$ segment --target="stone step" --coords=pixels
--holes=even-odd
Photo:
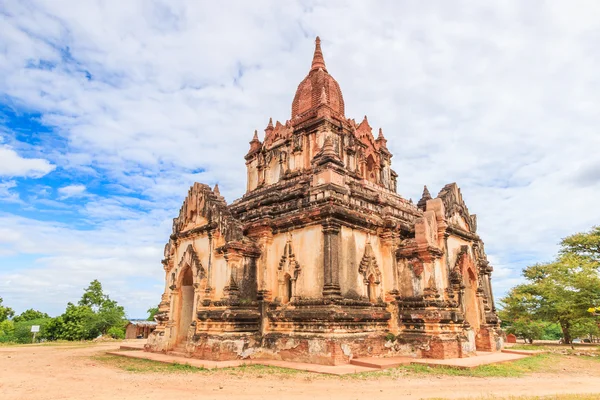
[[[350,364],[364,367],[381,369],[394,368],[403,365],[408,365],[416,359],[409,357],[391,357],[385,358],[365,357],[363,358],[355,358],[350,360]]]
[[[120,348],[120,350],[134,351],[142,351],[144,350],[143,346],[125,345],[121,345]]]
[[[173,350],[167,352],[166,354],[172,356],[187,358],[189,358],[189,357],[185,351],[186,350],[177,350],[173,349]]]

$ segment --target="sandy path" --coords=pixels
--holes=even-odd
[[[561,374],[538,374],[522,378],[416,377],[389,378],[383,377],[369,380],[345,379],[304,374],[296,375],[232,375],[223,371],[210,374],[150,373],[131,373],[96,362],[88,357],[119,347],[114,343],[82,347],[34,346],[0,348],[0,400],[25,399],[178,399],[263,399],[268,400],[283,399],[370,399],[417,399],[435,397],[454,398],[481,395],[545,395],[561,393],[600,393],[600,367],[577,372],[565,364],[565,372]]]

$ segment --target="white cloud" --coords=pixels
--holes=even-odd
[[[262,1],[227,3],[184,1],[79,2],[51,0],[8,3],[1,14],[0,93],[20,107],[41,112],[40,120],[69,143],[66,150],[46,146],[43,156],[69,173],[88,175],[119,188],[120,193],[144,196],[149,204],[129,204],[124,199],[94,197],[74,214],[95,224],[88,236],[68,226],[53,229],[48,235],[25,238],[30,249],[45,248],[47,252],[36,264],[36,271],[57,287],[73,285],[64,296],[77,296],[85,280],[58,273],[59,265],[83,266],[125,290],[131,289],[111,267],[130,268],[126,249],[160,245],[168,239],[170,223],[194,180],[218,185],[229,201],[243,194],[246,174],[243,158],[254,129],[263,130],[270,116],[283,122],[290,117],[291,102],[297,85],[309,70],[314,36],[319,33],[329,72],[338,80],[344,95],[347,116],[360,120],[365,113],[374,127],[383,127],[399,178],[399,193],[417,202],[425,183],[433,194],[448,182],[458,181],[471,212],[478,215],[480,232],[496,268],[494,283],[498,296],[517,280],[522,266],[551,258],[561,237],[588,228],[600,219],[597,195],[600,188],[599,162],[600,90],[600,3],[591,1],[529,3],[516,0],[493,5],[476,1],[439,2],[427,5],[413,2]],[[112,254],[112,244],[97,245],[99,231],[106,242],[112,233],[104,224],[119,222],[119,237],[145,236]],[[42,244],[54,234],[77,240],[66,249]],[[145,267],[161,279],[160,253],[146,258]],[[21,242],[9,242],[4,251],[28,252]],[[33,290],[28,301],[42,304],[47,299]],[[150,218],[155,227],[147,235],[138,229]],[[58,194],[65,196],[89,193],[85,191]],[[14,307],[31,307],[23,301]],[[24,223],[8,218],[5,223]]]
[[[37,158],[24,158],[18,155],[17,152],[8,146],[4,145],[0,145],[0,176],[9,177],[27,177],[38,178],[43,176],[55,169],[55,166],[46,160]]]
[[[11,190],[17,186],[16,181],[0,181],[0,202],[20,203],[21,201],[18,194]]]
[[[73,185],[70,185],[59,188],[57,191],[60,196],[59,199],[65,199],[73,197],[80,197],[85,195],[86,187],[85,185],[77,184]]]

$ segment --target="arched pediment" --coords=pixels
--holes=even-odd
[[[194,275],[200,280],[206,276],[206,272],[200,261],[196,252],[191,244],[189,244],[186,249],[179,263],[179,270],[182,271],[186,266],[190,267]]]
[[[446,184],[437,197],[441,198],[444,204],[445,214],[446,219],[452,224],[456,225],[469,232],[475,233],[476,229],[476,217],[470,215],[467,207],[462,197],[461,192],[456,183]]]
[[[288,274],[293,280],[297,279],[299,274],[301,270],[300,264],[296,260],[294,252],[293,252],[291,235],[290,234],[284,248],[284,253],[280,260],[279,267],[279,271],[284,274]]]
[[[368,285],[370,276],[374,277],[372,283],[379,284],[381,281],[381,273],[378,265],[370,242],[367,242],[365,248],[365,252],[359,266],[359,273],[363,275],[364,283]]]

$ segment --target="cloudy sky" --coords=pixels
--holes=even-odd
[[[479,217],[479,230],[495,269],[494,288],[498,298],[517,282],[523,266],[551,259],[561,237],[600,223],[600,161],[600,3],[596,1],[295,1],[150,1],[0,0],[0,298],[19,312],[31,307],[56,315],[63,311],[67,301],[76,301],[90,281],[98,277],[108,293],[126,307],[129,317],[140,317],[159,301],[163,286],[162,249],[188,187],[195,181],[219,185],[228,202],[242,195],[245,188],[244,156],[254,129],[263,130],[270,117],[283,122],[289,118],[294,91],[309,69],[316,35],[320,35],[328,70],[341,84],[348,116],[360,120],[366,113],[372,126],[383,128],[399,176],[398,193],[417,201],[426,183],[434,195],[448,182],[458,181],[470,210]]]

